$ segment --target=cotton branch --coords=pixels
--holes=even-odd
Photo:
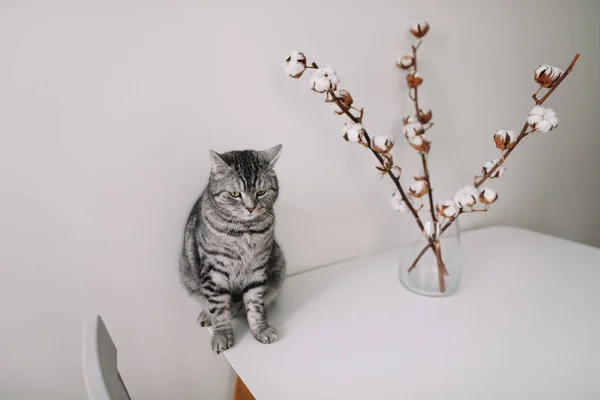
[[[508,157],[528,134],[532,132],[527,129],[532,128],[529,122],[525,122],[513,146],[512,146],[505,151],[502,156],[488,172],[483,174],[479,179],[474,182],[474,187],[478,188],[495,174],[497,170],[501,167]],[[539,107],[545,102],[564,80],[572,70],[580,55],[576,54],[565,71],[556,81],[548,91],[541,99],[537,99],[535,94],[532,96]],[[420,259],[432,245],[431,243],[423,248],[409,269],[409,271],[415,268]],[[457,217],[464,213],[465,211],[461,209],[456,218],[449,220],[442,228],[440,234],[442,234],[450,227]]]

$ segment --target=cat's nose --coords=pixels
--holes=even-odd
[[[249,212],[250,213],[251,213],[257,208],[253,207],[246,207],[246,208]]]

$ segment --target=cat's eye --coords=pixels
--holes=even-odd
[[[266,194],[266,190],[260,190],[256,192],[256,195],[260,197],[260,196],[264,196]]]
[[[233,191],[229,192],[230,196],[234,198],[239,198],[241,195],[241,193],[237,191]]]

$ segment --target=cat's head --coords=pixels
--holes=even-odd
[[[208,188],[209,194],[220,209],[230,215],[235,216],[242,220],[250,220],[255,218],[272,214],[272,207],[278,196],[279,189],[277,177],[273,168],[282,151],[282,145],[278,145],[265,151],[246,150],[242,151],[233,151],[221,154],[211,151],[210,153],[212,165]]]

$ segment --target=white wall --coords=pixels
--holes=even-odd
[[[501,199],[489,214],[465,217],[463,226],[470,227],[502,223],[520,226],[599,246],[598,175],[600,171],[599,95],[600,3],[591,1],[339,1],[319,2],[243,1],[0,2],[0,175],[0,397],[8,399],[71,399],[84,397],[79,357],[81,322],[89,314],[102,313],[121,350],[123,374],[135,399],[226,399],[232,375],[224,359],[210,354],[207,333],[195,325],[196,307],[178,287],[177,262],[184,220],[208,173],[208,149],[265,148],[281,142],[285,147],[278,169],[282,185],[278,232],[293,273],[340,259],[403,243],[414,229],[412,221],[389,211],[390,182],[376,178],[371,155],[342,141],[339,132],[344,119],[333,115],[306,83],[285,78],[281,64],[290,49],[299,48],[319,62],[334,65],[359,104],[366,107],[365,125],[373,134],[399,133],[400,118],[410,110],[394,59],[408,46],[407,26],[417,18],[428,18],[433,28],[422,47],[420,63],[425,79],[422,102],[434,110],[436,124],[431,161],[437,193],[447,195],[468,182],[483,162],[496,156],[491,135],[497,129],[518,129],[531,107],[532,72],[541,62],[565,66],[576,51],[583,53],[577,68],[548,104],[562,117],[558,131],[528,139],[509,161],[506,177],[496,184]],[[409,173],[417,168],[416,156],[402,144],[394,154]]]

